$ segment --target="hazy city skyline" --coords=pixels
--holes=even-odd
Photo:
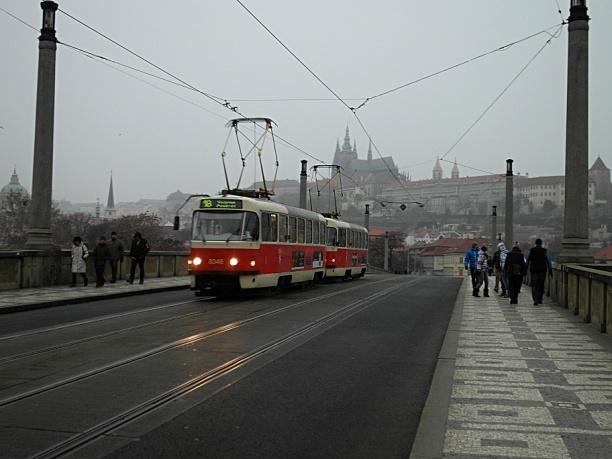
[[[132,201],[142,197],[164,197],[172,191],[215,192],[223,186],[220,152],[226,136],[225,120],[236,116],[197,93],[123,69],[188,101],[180,100],[61,45],[57,54],[55,133],[54,199],[105,202],[111,169],[114,179],[116,201]],[[223,97],[247,116],[269,116],[279,124],[277,134],[316,157],[331,162],[338,137],[341,142],[348,124],[361,158],[365,158],[369,140],[348,109],[337,100],[247,101],[243,99],[329,99],[333,97],[235,2],[181,2],[181,6],[159,2],[105,2],[103,10],[89,2],[60,0],[59,7],[204,91]],[[510,6],[501,0],[461,2],[449,1],[418,2],[388,1],[375,6],[363,1],[311,2],[304,9],[279,1],[246,4],[301,59],[352,106],[357,106],[368,97],[561,23],[555,0],[523,1]],[[369,102],[357,111],[383,156],[392,156],[399,167],[416,179],[429,178],[436,156],[443,156],[551,36],[542,34],[505,50]],[[564,174],[565,104],[567,29],[563,28],[559,37],[551,41],[499,101],[446,158],[478,169],[503,172],[505,157],[514,157],[516,171],[534,176]],[[31,191],[31,183],[38,34],[0,11],[0,23],[5,38],[0,45],[4,61],[0,91],[4,109],[0,111],[0,186],[7,182],[15,164],[23,185]],[[612,133],[608,127],[612,74],[606,46],[612,42],[612,2],[588,1],[590,18],[590,164],[600,155],[609,167],[612,162]],[[58,40],[159,75],[157,71],[58,12],[56,22]],[[4,0],[0,6],[39,29],[42,15],[38,1]],[[300,159],[314,160],[280,143],[280,178],[298,178]],[[568,16],[569,0],[559,0],[564,17]],[[260,177],[249,166],[246,183]],[[461,166],[461,175],[481,174]],[[442,163],[447,177],[452,164]]]

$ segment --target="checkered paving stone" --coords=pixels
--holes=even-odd
[[[533,306],[529,289],[522,292],[517,306],[509,304],[508,300],[494,296],[487,298],[473,298],[465,282],[461,294],[465,298],[443,454],[445,458],[612,458],[612,347],[599,344],[562,310],[553,305]]]

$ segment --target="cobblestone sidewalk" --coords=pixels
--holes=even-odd
[[[0,291],[0,314],[49,306],[83,302],[98,299],[148,293],[158,291],[187,288],[191,282],[188,275],[178,277],[171,277],[146,279],[144,284],[130,284],[122,280],[114,284],[107,283],[104,287],[98,288],[91,284],[87,287],[79,286],[72,288],[68,286],[60,286]]]
[[[497,297],[485,298],[472,297],[466,281],[460,293],[464,299],[443,455],[448,458],[503,457],[538,458],[612,458],[612,338],[598,333],[590,326],[552,303],[533,307],[529,287],[521,293],[518,305],[510,305],[508,300]]]

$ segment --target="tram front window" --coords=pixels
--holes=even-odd
[[[259,237],[259,221],[257,216],[254,212],[236,211],[200,211],[193,214],[193,230],[192,239],[206,241],[256,241]]]

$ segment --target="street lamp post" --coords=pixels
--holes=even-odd
[[[506,243],[510,248],[513,243],[513,204],[514,206],[513,197],[513,159],[508,158],[506,161],[506,189],[505,212],[505,237]]]
[[[492,206],[492,212],[491,219],[492,217],[491,226],[491,245],[494,247],[497,234],[497,206],[493,205],[495,206]]]
[[[565,185],[564,195],[565,199],[563,240],[559,261],[563,263],[590,263],[594,259],[589,255],[588,222],[588,47],[589,17],[587,13],[586,0],[572,0],[568,22],[568,64],[566,122]]]
[[[43,1],[41,5],[43,16],[41,32],[39,39],[39,54],[34,148],[32,188],[32,198],[30,212],[30,226],[26,243],[26,248],[39,249],[50,249],[54,247],[51,231],[51,211],[53,164],[54,105],[55,91],[56,44],[55,15],[58,5],[52,1]]]
[[[390,201],[382,200],[384,201],[380,201],[380,203],[381,207],[385,207],[389,204],[400,204],[399,209],[403,211],[407,209],[407,204],[414,204],[418,205],[418,207],[422,208],[425,206],[423,203],[416,201]]]

